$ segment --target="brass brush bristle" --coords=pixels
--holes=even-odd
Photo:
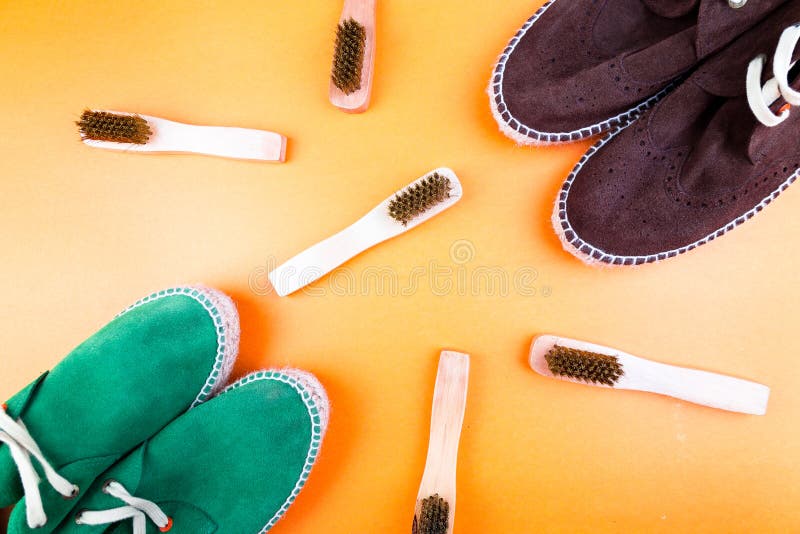
[[[366,45],[366,30],[364,26],[352,18],[338,24],[332,70],[332,80],[335,86],[346,94],[350,94],[361,89],[361,77]]]
[[[449,523],[449,503],[437,494],[423,500],[420,506],[420,511],[418,516],[415,515],[412,528],[412,534],[447,534]]]
[[[392,218],[405,225],[414,218],[450,197],[451,184],[450,179],[437,173],[433,173],[402,191],[391,200],[389,206],[389,213]]]
[[[82,139],[137,144],[146,144],[152,133],[147,121],[138,115],[124,115],[98,111],[85,110],[81,116],[81,120],[77,122]]]
[[[594,383],[598,383],[612,387],[625,372],[617,357],[555,345],[545,354],[545,359],[551,372],[557,376],[563,376]]]

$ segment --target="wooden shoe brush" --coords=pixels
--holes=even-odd
[[[124,112],[95,110],[85,110],[77,123],[82,140],[87,146],[130,152],[169,153],[192,153],[238,159],[271,162],[284,162],[286,153],[286,138],[279,134],[267,131],[232,127],[202,126],[185,124],[155,117]]]
[[[457,455],[464,416],[468,386],[469,366],[469,356],[458,352],[443,351],[440,357],[433,401],[429,445],[426,464],[419,491],[412,526],[412,534],[452,534],[455,516]]]
[[[315,281],[365,250],[414,228],[455,204],[462,196],[461,184],[453,171],[447,168],[437,168],[386,199],[363,217],[347,228],[297,255],[269,273],[269,278],[278,295],[286,296]]]
[[[530,352],[530,365],[538,373],[544,376],[602,387],[650,392],[673,397],[693,403],[729,411],[758,415],[765,415],[770,389],[764,385],[732,377],[699,370],[679,367],[647,360],[615,349],[581,341],[549,335],[542,335],[534,338]]]
[[[375,49],[376,0],[345,0],[337,31],[329,91],[329,98],[332,104],[346,112],[353,113],[361,113],[367,109],[370,102],[374,69]]]

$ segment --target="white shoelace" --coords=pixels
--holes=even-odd
[[[789,84],[788,75],[793,66],[792,59],[795,48],[800,40],[800,24],[794,24],[783,31],[773,58],[773,77],[762,86],[761,78],[767,59],[765,55],[761,54],[752,60],[748,67],[746,85],[748,102],[751,110],[757,119],[766,126],[773,127],[783,122],[789,117],[791,106],[800,104],[800,93],[792,89]],[[769,107],[782,96],[788,103],[780,109],[778,116]]]
[[[45,526],[47,519],[43,506],[39,488],[40,478],[32,461],[32,457],[36,459],[44,472],[47,480],[54,490],[64,497],[70,499],[76,497],[79,491],[78,487],[74,485],[59,475],[46,459],[37,444],[21,421],[16,421],[6,413],[6,409],[4,405],[0,411],[0,442],[5,443],[8,447],[18,470],[26,500],[26,516],[28,525],[31,529]]]
[[[163,533],[170,530],[172,526],[172,521],[154,502],[132,496],[119,482],[111,480],[105,483],[103,487],[104,492],[124,502],[127,506],[101,511],[83,511],[79,513],[75,520],[77,524],[94,525],[109,524],[129,519],[133,520],[133,534],[146,534],[147,519],[149,518]]]

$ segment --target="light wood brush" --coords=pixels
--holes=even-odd
[[[433,401],[429,446],[426,464],[418,495],[412,527],[412,534],[452,534],[455,516],[457,456],[466,403],[469,369],[469,355],[457,352],[443,351],[440,357]]]
[[[365,250],[387,240],[409,231],[455,204],[463,194],[461,184],[453,171],[448,168],[442,167],[433,170],[386,199],[349,227],[301,252],[270,272],[268,277],[279,296],[286,296],[310,284]]]
[[[270,162],[285,162],[287,140],[283,135],[269,131],[230,127],[190,125],[151,116],[126,112],[86,109],[77,123],[83,143],[91,147],[134,153],[191,153],[237,159]]]
[[[375,50],[376,0],[345,0],[337,31],[329,92],[329,98],[332,104],[348,113],[361,113],[367,109],[370,102],[374,69]]]
[[[530,352],[530,365],[538,374],[567,381],[602,387],[650,392],[669,396],[697,404],[730,411],[756,415],[765,415],[770,392],[769,387],[750,381],[700,370],[680,367],[657,362],[634,356],[619,350],[578,340],[547,335],[542,335],[534,338]]]

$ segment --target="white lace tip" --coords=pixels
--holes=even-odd
[[[47,479],[55,491],[65,499],[70,500],[75,498],[79,493],[79,487],[57,475],[54,476],[54,473],[47,473]]]
[[[34,511],[28,508],[27,512],[27,522],[28,526],[32,529],[37,529],[45,526],[47,522],[47,518],[44,512],[39,513],[38,511]]]

